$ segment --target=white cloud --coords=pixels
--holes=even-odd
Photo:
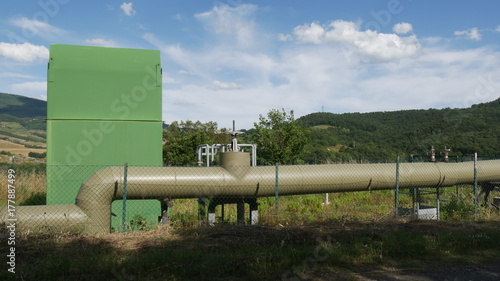
[[[199,70],[198,68],[206,66],[199,62],[204,61],[207,58],[199,58],[194,54],[184,49],[178,44],[171,45],[165,44],[160,40],[152,33],[147,33],[143,35],[143,39],[144,39],[162,52],[164,56],[168,57],[170,64],[174,63],[178,65],[183,69],[189,69],[191,74],[196,75],[204,75],[205,71]]]
[[[398,23],[393,26],[393,31],[396,33],[401,34],[405,34],[411,32],[413,29],[412,25],[408,23],[404,22],[400,23]]]
[[[180,70],[176,72],[179,74],[188,75],[194,75],[194,73],[190,71],[184,70]]]
[[[294,109],[296,117],[321,110],[322,105],[328,111],[340,113],[345,112],[362,112],[428,108],[457,107],[467,107],[474,103],[491,101],[500,96],[500,70],[495,68],[500,62],[500,55],[491,49],[476,49],[460,51],[453,51],[443,47],[426,48],[418,58],[403,60],[397,63],[375,64],[360,63],[355,53],[350,60],[342,51],[343,47],[324,44],[285,44],[275,56],[239,52],[227,53],[225,59],[215,50],[205,50],[198,52],[176,49],[181,53],[189,52],[189,60],[185,61],[200,75],[183,77],[183,82],[175,85],[165,93],[169,98],[164,98],[165,117],[166,123],[176,120],[187,120],[215,121],[221,126],[229,126],[230,120],[235,119],[240,127],[250,129],[258,119],[258,114],[265,114],[272,108]],[[241,69],[245,72],[239,76],[246,78],[245,87],[241,86],[234,77],[228,81],[227,74]],[[494,81],[485,86],[483,81]],[[221,71],[213,72],[218,67]]]
[[[230,35],[235,37],[240,45],[245,46],[249,46],[255,44],[254,40],[255,36],[254,31],[255,23],[252,17],[257,10],[257,6],[248,4],[232,7],[225,5],[215,6],[209,11],[201,13],[195,15],[195,18],[202,22],[208,30],[216,34],[223,35]]]
[[[466,38],[466,39],[478,41],[481,40],[482,36],[477,28],[472,28],[467,30],[461,31],[456,31],[455,30],[454,35],[459,37],[462,38]]]
[[[133,4],[132,2],[126,3],[125,2],[120,5],[120,9],[122,10],[124,14],[128,16],[132,16],[136,14],[136,12],[133,8]]]
[[[85,43],[96,46],[111,47],[116,47],[117,45],[115,41],[101,38],[96,38],[92,39],[87,39],[86,38]]]
[[[48,60],[49,56],[49,50],[44,46],[35,45],[28,43],[19,44],[15,44],[0,42],[0,55],[13,60],[23,62],[33,62],[39,60]]]
[[[500,32],[500,25],[498,25],[495,30],[496,32]]]
[[[210,42],[211,48],[199,48],[186,45],[166,43],[150,32],[142,37],[162,52],[164,76],[168,77],[170,84],[164,84],[164,119],[167,123],[177,120],[199,120],[203,122],[214,121],[224,127],[229,127],[234,118],[238,127],[250,129],[258,119],[259,114],[265,114],[272,108],[294,109],[296,118],[322,110],[339,113],[346,112],[361,112],[452,107],[466,107],[474,103],[490,101],[500,96],[500,71],[497,67],[500,62],[500,54],[492,49],[453,50],[449,41],[438,37],[417,39],[416,35],[400,36],[405,31],[412,33],[411,25],[402,23],[393,30],[402,33],[391,34],[360,30],[359,24],[345,21],[334,21],[326,25],[314,22],[296,27],[288,33],[268,32],[276,39],[267,41],[271,48],[260,43],[250,50],[243,45],[221,42]],[[221,40],[221,36],[238,38],[238,31],[226,25],[224,13],[230,11],[232,16],[237,15],[235,8],[219,7],[219,15],[215,11],[217,7],[200,14],[203,19],[198,18],[216,40]],[[250,23],[254,38],[264,38],[267,29],[256,22],[247,14],[234,20]],[[484,87],[484,81],[491,81],[489,85]],[[368,61],[385,63],[364,63]]]
[[[10,85],[11,91],[16,94],[21,95],[29,96],[40,99],[46,99],[47,86],[47,82],[45,81],[36,81],[32,82],[24,82]]]
[[[13,18],[8,22],[12,25],[21,29],[22,30],[21,34],[24,38],[28,39],[32,37],[37,36],[47,40],[54,40],[67,33],[64,30],[51,25],[49,23],[32,19],[29,19],[25,17],[16,17],[18,18]]]
[[[415,35],[404,37],[399,36],[395,34],[387,34],[369,30],[364,31],[360,31],[359,25],[353,22],[337,20],[326,26],[322,26],[316,22],[299,26],[294,29],[293,33],[297,40],[302,43],[327,44],[336,44],[340,43],[348,45],[355,48],[359,53],[373,62],[382,61],[389,61],[412,57],[420,53],[421,47]]]
[[[285,34],[279,33],[277,36],[280,41],[284,41],[284,42],[292,40],[294,38],[291,35],[287,34]]]
[[[215,90],[237,90],[241,89],[241,86],[236,83],[232,82],[231,83],[227,83],[216,80],[214,80],[211,87],[209,87]]]
[[[162,82],[164,86],[167,86],[171,84],[177,84],[181,82],[177,79],[169,76],[165,74],[163,74],[162,77]]]
[[[18,79],[35,79],[35,76],[27,74],[22,73],[6,72],[0,72],[0,78]]]
[[[315,22],[313,22],[313,23],[295,27],[293,32],[296,37],[298,41],[305,43],[312,43],[319,44],[325,42],[326,32],[327,32],[319,23]]]

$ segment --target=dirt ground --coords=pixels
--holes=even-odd
[[[495,259],[485,262],[455,264],[451,265],[445,262],[427,262],[420,264],[416,264],[409,266],[396,266],[386,265],[378,266],[340,267],[325,267],[321,266],[303,275],[294,275],[292,276],[282,275],[281,280],[298,280],[325,281],[329,280],[376,281],[500,281],[500,259]],[[113,234],[100,238],[107,241],[119,249],[136,250],[144,247],[144,243],[141,242],[145,237],[136,236],[139,234],[129,234],[124,236]],[[221,243],[221,239],[218,235],[214,236],[201,234],[205,240],[215,242]],[[434,226],[438,223],[432,221],[428,222],[420,222],[414,227],[418,229],[422,227]],[[157,242],[161,244],[161,240],[151,239],[151,236],[147,241],[148,247],[157,246]],[[449,225],[444,227],[468,227],[460,224],[454,225]],[[182,238],[176,235],[169,239],[178,239],[181,244]],[[473,227],[472,223],[469,227]]]
[[[341,268],[336,268],[332,269],[328,272],[324,272],[318,276],[309,278],[307,277],[303,280],[313,280],[317,281],[324,280],[345,280],[368,281],[496,281],[500,280],[500,259],[486,263],[473,265],[469,264],[446,266],[441,266],[438,264],[424,264],[420,266],[403,268],[389,267],[375,269],[363,268],[358,268],[354,270],[349,270]]]
[[[294,226],[244,226],[222,225],[215,227],[161,227],[152,230],[110,234],[101,236],[84,236],[67,233],[35,236],[26,235],[19,243],[19,252],[24,258],[18,265],[19,270],[28,268],[29,275],[20,280],[70,280],[67,276],[73,276],[73,280],[116,280],[116,270],[110,273],[109,268],[120,268],[118,280],[170,280],[161,278],[168,271],[177,280],[280,280],[299,281],[303,280],[320,281],[334,280],[373,281],[495,281],[500,280],[500,259],[498,239],[499,221],[472,222],[468,221],[447,222],[425,221],[345,222],[339,221],[323,221]],[[360,258],[363,254],[349,251],[345,248],[337,248],[338,257],[325,251],[323,243],[354,246],[359,244],[348,244],[355,236],[366,244],[368,249],[383,237],[409,248],[427,245],[439,254],[427,259],[428,251],[422,256],[393,255],[375,262],[368,262]],[[436,244],[400,243],[395,240],[407,237],[412,233],[435,234],[453,233],[453,237],[464,243],[473,243],[471,233],[487,233],[490,240],[474,247],[464,247],[462,251],[457,251],[457,245],[443,243],[441,247],[432,247]],[[39,276],[47,273],[46,268],[67,262],[64,271],[57,271],[57,275]],[[86,262],[96,255],[102,263],[90,268]],[[293,259],[292,265],[279,266],[295,253],[299,258]],[[177,268],[193,266],[193,271],[178,270]],[[0,253],[6,251],[6,245],[0,245]],[[8,233],[0,234],[0,240],[6,239]],[[176,257],[177,263],[171,263],[171,257]],[[394,236],[395,231],[404,236]],[[120,260],[116,262],[117,252]],[[4,280],[0,271],[0,280]],[[198,264],[193,265],[193,258]],[[367,251],[366,256],[373,252]]]

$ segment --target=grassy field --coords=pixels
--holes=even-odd
[[[217,208],[217,224],[213,228],[199,223],[196,199],[177,199],[171,211],[171,226],[159,228],[155,222],[149,222],[149,230],[96,236],[84,236],[80,234],[59,232],[47,234],[17,233],[16,250],[17,262],[15,275],[8,272],[5,262],[0,274],[0,280],[294,280],[365,280],[371,278],[378,280],[396,280],[410,269],[430,269],[435,271],[449,267],[490,263],[500,264],[500,213],[495,209],[481,206],[476,220],[474,217],[470,185],[441,189],[441,221],[424,221],[394,217],[394,190],[380,191],[333,193],[329,195],[330,204],[324,204],[325,194],[280,197],[278,212],[275,207],[275,197],[259,198],[259,226],[236,225],[236,207],[230,204],[225,207],[225,220],[221,219],[221,207]],[[16,201],[23,204],[44,204],[45,184],[45,173],[38,168],[18,168]],[[1,256],[8,252],[7,233],[2,231]],[[411,196],[402,194],[400,200],[402,206],[411,206]],[[0,185],[0,197],[6,198],[6,181],[3,176]],[[435,200],[431,197],[424,200]]]
[[[23,236],[18,238],[16,276],[20,280],[364,280],[367,276],[385,275],[390,276],[402,274],[408,268],[436,269],[458,265],[500,262],[500,224],[496,221],[462,222],[412,221],[393,220],[385,221],[350,221],[328,220],[305,223],[299,226],[286,226],[286,219],[278,218],[275,226],[245,226],[219,225],[215,227],[182,227],[121,234],[113,234],[97,237],[62,233],[45,236]],[[2,281],[14,276],[5,268],[0,273]],[[4,242],[0,248],[3,254],[7,250]],[[403,280],[399,279],[381,279],[386,280]]]

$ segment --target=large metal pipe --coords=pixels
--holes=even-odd
[[[9,211],[7,207],[0,208],[0,224],[4,223],[8,226],[14,224],[17,230],[24,230],[37,232],[40,231],[53,231],[57,230],[62,231],[85,231],[86,223],[88,217],[79,206],[72,204],[68,204],[66,205],[48,205],[26,206],[17,206]]]
[[[247,167],[230,166],[220,167],[129,167],[127,179],[127,199],[145,199],[217,197],[265,197],[274,195],[276,171],[274,166]],[[396,178],[396,164],[340,164],[336,165],[319,165],[279,166],[279,195],[286,195],[391,189],[395,188]],[[60,205],[43,206],[45,212],[53,213],[56,219],[50,220],[29,221],[32,227],[49,226],[67,223],[61,217],[68,217],[75,218],[78,226],[85,225],[84,232],[91,234],[104,234],[110,232],[111,218],[111,202],[122,197],[123,185],[123,167],[108,167],[96,172],[83,183],[76,198],[76,206]],[[464,162],[462,163],[400,163],[400,188],[419,187],[441,187],[474,182],[474,162]],[[480,182],[500,181],[500,160],[490,160],[477,162],[478,178]],[[86,220],[82,218],[82,211],[86,216]],[[18,211],[25,207],[18,207]]]

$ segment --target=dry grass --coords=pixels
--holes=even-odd
[[[15,192],[16,197],[15,201],[17,206],[21,204],[33,196],[37,194],[44,193],[46,192],[46,177],[45,173],[30,171],[20,171],[20,169],[15,168],[16,174],[14,186],[15,186],[16,194]],[[6,169],[0,169],[2,173],[0,179],[0,206],[5,206],[8,193],[8,186],[9,184],[7,176],[8,174]]]
[[[23,155],[21,156],[27,157],[29,153],[29,152],[44,153],[46,152],[46,149],[31,148],[27,148],[23,145],[14,143],[4,140],[0,140],[0,151],[5,151],[9,152],[14,155]],[[27,142],[27,144],[36,145],[40,146],[45,144],[33,142]]]
[[[278,280],[285,276],[302,280],[339,280],[352,275],[388,274],[388,270],[401,273],[407,266],[414,267],[424,264],[429,268],[437,268],[454,264],[491,262],[500,257],[499,230],[498,221],[482,222],[448,222],[396,220],[381,222],[358,222],[331,220],[325,220],[294,226],[241,226],[221,225],[214,227],[183,227],[98,236],[83,236],[66,233],[53,234],[47,236],[29,235],[18,238],[20,242],[17,249],[22,257],[16,267],[25,280],[155,280]],[[361,277],[347,280],[366,280]]]

